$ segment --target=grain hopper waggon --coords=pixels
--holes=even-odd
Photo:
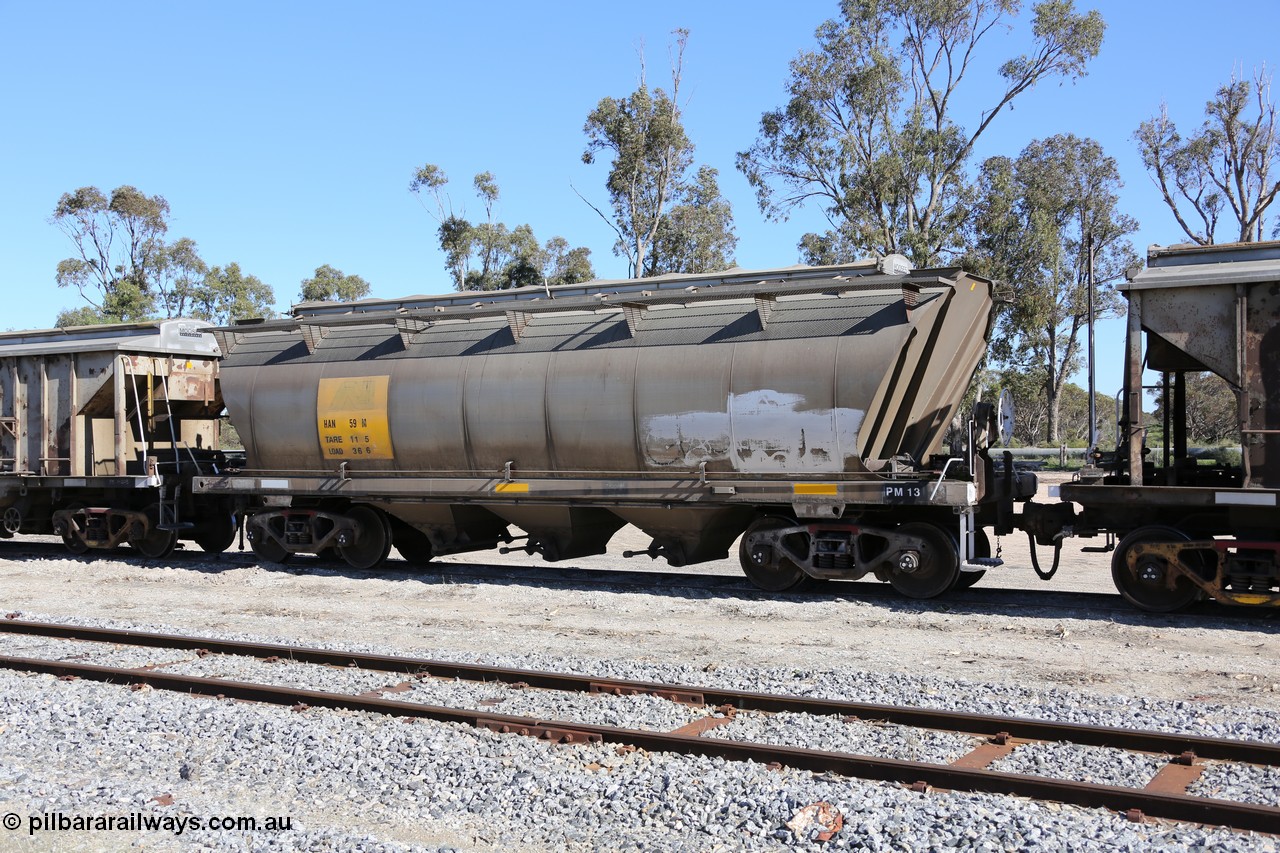
[[[207,550],[222,550],[232,543],[238,526],[229,502],[195,497],[190,487],[193,475],[216,472],[224,455],[217,450],[222,403],[217,386],[218,350],[208,324],[183,319],[144,323],[0,333],[0,538],[20,533],[57,533],[74,553],[128,544],[148,557],[164,556],[180,538],[195,540]]]
[[[720,558],[745,530],[740,555],[747,574],[764,588],[785,589],[810,578],[880,576],[911,595],[934,596],[980,573],[987,563],[981,525],[1009,522],[1012,502],[1035,491],[1030,475],[997,474],[978,441],[973,455],[933,462],[987,342],[992,306],[990,282],[955,269],[915,270],[895,256],[877,263],[688,276],[353,303],[301,305],[289,319],[237,325],[216,331],[224,356],[220,371],[222,397],[246,447],[245,469],[195,479],[200,495],[237,500],[248,514],[247,533],[257,554],[272,560],[334,548],[353,566],[374,566],[393,544],[412,559],[507,545],[556,560],[599,554],[622,524],[634,524],[652,539],[644,554],[681,566]]]
[[[1118,422],[1119,444],[1114,453],[1101,453],[1074,483],[1061,487],[1062,505],[1026,505],[1021,522],[1042,544],[1059,543],[1067,536],[1105,536],[1117,588],[1131,604],[1150,611],[1174,611],[1205,597],[1229,604],[1280,606],[1280,242],[1149,248],[1147,268],[1134,274],[1121,290],[1129,301],[1125,383]],[[1188,449],[1188,374],[1208,371],[1222,378],[1236,397],[1236,424],[1241,438],[1240,465],[1199,459]],[[1163,421],[1154,425],[1143,413],[1143,397],[1150,392],[1158,396]],[[1159,385],[1144,387],[1143,368],[1160,373]]]
[[[0,535],[55,533],[74,553],[91,555],[126,543],[147,557],[163,557],[185,538],[215,553],[230,546],[242,528],[258,556],[282,562],[295,553],[335,553],[357,568],[374,567],[394,546],[411,561],[502,546],[560,560],[601,553],[627,522],[648,534],[649,547],[626,555],[660,557],[677,566],[723,558],[736,539],[743,571],[761,588],[783,591],[814,579],[874,576],[922,599],[973,583],[993,564],[986,534],[1021,530],[1057,552],[1070,536],[1105,537],[1115,583],[1127,600],[1145,610],[1175,610],[1203,597],[1244,605],[1280,605],[1280,243],[1151,249],[1147,267],[1122,288],[1130,303],[1125,389],[1120,396],[1117,449],[1096,453],[1055,505],[1035,503],[1035,478],[990,452],[1003,433],[994,406],[978,403],[962,440],[941,444],[990,333],[991,283],[957,269],[912,270],[901,258],[830,267],[804,267],[360,302],[302,304],[286,319],[217,328],[186,320],[0,334]],[[1204,464],[1188,447],[1188,374],[1203,370],[1222,376],[1235,395],[1243,447],[1240,464]],[[224,404],[246,445],[241,457],[216,450]],[[1143,413],[1143,394],[1160,396],[1161,425]],[[1159,386],[1142,386],[1147,368],[1162,372]]]

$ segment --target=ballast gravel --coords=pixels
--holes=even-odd
[[[222,814],[291,820],[291,829],[275,833],[188,829],[181,835],[83,833],[86,849],[144,843],[151,849],[196,844],[215,849],[367,850],[375,842],[387,849],[746,849],[879,849],[969,847],[1097,850],[1158,845],[1166,849],[1266,850],[1271,841],[1234,833],[1135,825],[1104,813],[969,794],[914,794],[902,788],[718,760],[621,751],[610,745],[562,746],[447,724],[413,723],[317,709],[299,714],[288,709],[0,672],[0,692],[11,721],[0,737],[7,760],[0,774],[0,808],[22,814],[143,814],[206,819]],[[826,844],[798,837],[787,826],[799,810],[815,802],[829,802],[843,814],[846,827]],[[43,834],[27,837],[41,845],[64,840]]]
[[[1280,768],[1214,763],[1209,763],[1200,778],[1189,788],[1189,792],[1198,796],[1232,799],[1250,803],[1280,807]]]
[[[770,715],[740,712],[732,722],[707,732],[705,736],[735,740],[746,740],[772,744],[930,763],[949,763],[969,752],[982,741],[976,738],[891,724],[878,724],[857,720],[846,721],[836,717],[804,715],[786,712]]]
[[[1031,743],[1018,746],[1013,752],[991,764],[989,769],[1001,772],[1034,775],[1091,783],[1140,788],[1146,785],[1166,762],[1158,757],[1130,753],[1122,750],[1065,743]]]
[[[141,667],[161,661],[184,660],[192,656],[192,652],[181,650],[164,650],[77,641],[71,641],[13,634],[0,634],[0,653],[10,656],[124,667]]]
[[[1111,813],[977,794],[912,792],[900,787],[714,759],[627,751],[614,744],[558,745],[454,725],[316,709],[305,711],[0,671],[0,704],[5,710],[0,737],[0,811],[17,815],[21,828],[3,835],[5,849],[156,849],[269,850],[575,850],[994,849],[1097,850],[1130,849],[1276,851],[1276,837],[1177,826],[1133,824]],[[1276,740],[1277,714],[1241,708],[1131,699],[933,677],[888,676],[850,670],[721,668],[712,670],[617,659],[593,660],[544,655],[483,655],[460,650],[363,648],[359,651],[461,660],[609,677],[781,692],[1041,717]],[[689,722],[691,711],[651,697],[586,696],[435,680],[414,683],[415,701],[494,699],[495,712],[670,730]],[[398,676],[155,650],[105,649],[105,655],[187,662],[168,667],[253,680],[267,675],[309,687],[357,692],[398,680]],[[889,749],[899,731],[831,719],[741,714],[730,724],[761,740],[832,749]],[[39,830],[28,834],[29,820],[43,816],[120,817],[135,814],[156,818],[252,817],[290,821],[288,828],[148,830]],[[1200,781],[1207,795],[1243,799],[1244,790],[1274,783],[1274,774],[1209,775]],[[1069,779],[1102,773],[1098,750],[1067,748],[1043,758]],[[840,811],[845,826],[824,843],[794,820],[806,807],[825,801]],[[968,749],[964,739],[930,733],[914,741],[915,760],[950,760]],[[58,642],[21,638],[29,656],[41,657]],[[1142,784],[1147,767],[1123,769],[1120,784]],[[114,624],[108,626],[177,633],[171,626]],[[62,652],[96,662],[91,651],[61,645]],[[289,642],[289,638],[227,635],[220,638]],[[13,653],[14,638],[2,635],[4,654]],[[1036,761],[1015,751],[1006,761]]]

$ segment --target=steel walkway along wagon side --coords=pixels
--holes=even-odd
[[[275,560],[334,547],[353,567],[375,566],[394,544],[410,560],[508,545],[557,561],[604,552],[613,533],[629,522],[652,537],[645,554],[679,566],[723,558],[740,535],[742,567],[755,584],[778,591],[815,578],[879,576],[911,596],[929,597],[974,580],[989,563],[981,527],[1012,518],[1012,501],[1035,491],[1031,476],[997,475],[984,451],[958,459],[935,458],[986,343],[991,313],[990,283],[955,269],[913,270],[896,256],[877,263],[686,276],[296,307],[291,318],[220,329],[222,396],[246,446],[246,469],[196,479],[202,494],[237,498],[248,513],[247,534],[258,555]]]
[[[1207,246],[1150,247],[1147,267],[1121,288],[1128,299],[1128,329],[1118,448],[1114,454],[1099,454],[1098,465],[1061,490],[1061,499],[1080,505],[1027,506],[1023,520],[1045,545],[1069,535],[1107,535],[1115,583],[1128,602],[1148,611],[1175,611],[1202,597],[1240,605],[1280,605],[1280,242]],[[1236,396],[1242,451],[1240,464],[1208,463],[1189,452],[1187,373],[1209,371],[1225,380]],[[1160,393],[1163,439],[1157,444],[1143,412],[1143,390]],[[1163,381],[1154,389],[1143,389],[1143,368],[1161,372]]]
[[[128,544],[149,557],[165,556],[180,538],[193,539],[208,550],[223,550],[233,542],[237,526],[229,502],[209,502],[197,509],[189,484],[194,474],[215,472],[223,455],[217,450],[222,403],[217,388],[218,349],[206,323],[187,320],[4,333],[0,337],[0,538],[20,533],[58,534],[74,553]]]

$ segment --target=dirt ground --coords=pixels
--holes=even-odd
[[[420,650],[542,651],[591,658],[622,658],[713,667],[725,665],[834,668],[920,675],[948,675],[984,682],[1011,682],[1045,688],[1058,686],[1110,694],[1221,702],[1280,710],[1280,619],[1263,617],[1153,616],[1133,611],[1116,595],[1088,609],[1035,596],[1023,605],[1006,597],[986,603],[833,596],[769,597],[680,588],[635,589],[592,584],[558,584],[414,573],[395,561],[375,573],[356,573],[339,566],[256,566],[241,556],[147,565],[116,560],[8,559],[0,551],[0,583],[4,612],[123,619],[142,625],[181,626],[186,632],[234,631],[311,643],[356,641],[390,646],[408,653]],[[1000,541],[1006,566],[990,571],[978,586],[1112,593],[1108,555],[1079,553],[1079,541],[1065,548],[1059,576],[1046,585],[1032,574],[1025,536]],[[611,545],[611,554],[561,565],[653,569],[662,563],[620,558],[621,550],[648,545],[644,536],[624,530]],[[535,558],[486,552],[440,559],[439,563],[536,564]],[[740,575],[735,559],[695,568],[709,573]]]

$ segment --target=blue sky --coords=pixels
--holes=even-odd
[[[233,262],[273,286],[282,310],[298,296],[300,281],[324,263],[364,277],[380,297],[448,290],[431,218],[406,188],[417,165],[433,161],[450,174],[454,205],[478,213],[469,185],[475,172],[492,170],[503,192],[497,216],[509,224],[529,223],[542,241],[556,234],[590,249],[599,276],[624,277],[626,262],[611,255],[611,230],[575,195],[574,188],[604,206],[603,167],[582,164],[584,118],[602,96],[624,96],[636,86],[642,45],[652,85],[667,83],[669,31],[690,29],[683,86],[686,128],[697,145],[697,160],[720,169],[722,190],[734,205],[740,266],[761,268],[794,264],[799,235],[823,226],[815,210],[782,223],[765,221],[733,158],[755,140],[760,114],[783,103],[788,61],[812,45],[815,26],[839,11],[835,0],[776,3],[736,2],[562,3],[86,2],[0,0],[0,105],[4,123],[0,143],[0,256],[3,260],[1,328],[48,327],[62,308],[78,305],[76,292],[56,288],[53,271],[72,245],[48,220],[60,194],[91,183],[106,191],[124,183],[167,198],[172,208],[171,237],[190,236],[211,265]],[[1118,162],[1125,181],[1123,208],[1143,224],[1135,245],[1181,242],[1182,236],[1144,171],[1130,137],[1165,101],[1178,126],[1189,131],[1201,121],[1204,103],[1235,69],[1280,68],[1280,0],[1242,0],[1209,17],[1204,2],[1077,1],[1078,8],[1099,8],[1109,25],[1101,55],[1077,84],[1050,82],[1021,97],[982,140],[978,156],[1015,155],[1030,141],[1064,131],[1096,138]],[[968,109],[956,117],[969,126],[998,83],[994,68],[1028,40],[1029,10],[1011,33],[992,41],[966,87]],[[1099,390],[1110,395],[1120,386],[1121,324],[1109,323],[1100,330]]]

